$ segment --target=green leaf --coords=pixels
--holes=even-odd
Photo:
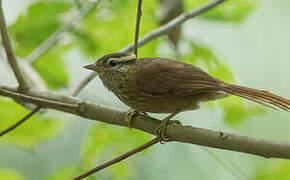
[[[82,156],[84,164],[86,168],[90,168],[104,162],[112,159],[112,157],[116,157],[134,148],[143,144],[150,139],[151,135],[143,133],[139,131],[134,130],[132,131],[127,128],[122,128],[114,127],[104,124],[96,124],[90,129],[88,137],[85,138],[82,148]],[[109,170],[114,178],[113,179],[123,179],[127,177],[130,173],[131,166],[128,161],[125,161],[117,164],[114,168]]]
[[[68,74],[64,60],[63,61],[62,56],[65,51],[65,47],[55,46],[54,47],[40,57],[34,64],[35,69],[43,79],[46,83],[48,87],[54,89],[58,89],[64,87],[68,84],[69,77]]]
[[[41,142],[48,140],[54,137],[64,130],[66,124],[65,121],[50,117],[46,117],[38,113],[33,116],[25,122],[18,127],[1,138],[1,143],[6,143],[18,146],[29,149],[33,148]],[[9,99],[0,97],[0,127],[1,131],[9,127],[29,113],[29,111],[13,101]]]
[[[72,179],[77,176],[81,174],[82,173],[84,172],[80,170],[82,169],[76,165],[69,165],[64,167],[63,167],[57,170],[57,172],[56,172],[47,178],[47,180],[57,180]]]
[[[249,14],[255,10],[258,4],[258,0],[226,0],[224,3],[207,12],[201,16],[203,18],[212,20],[216,20],[232,22],[238,23],[245,19]],[[185,0],[185,2],[187,10],[189,10],[200,7],[206,3],[212,1],[210,0],[193,0],[195,1],[189,0]]]
[[[234,78],[232,73],[230,69],[226,65],[221,63],[217,56],[209,48],[204,45],[199,44],[191,42],[192,53],[183,58],[187,62],[198,66],[199,65],[207,69],[207,72],[213,76],[228,83],[234,83]],[[224,115],[224,121],[230,125],[234,125],[238,124],[247,119],[254,116],[262,114],[266,112],[265,108],[259,105],[250,105],[241,98],[232,96],[217,101],[219,106],[223,109]],[[210,105],[213,103],[207,103]]]
[[[25,57],[28,55],[56,30],[59,26],[63,24],[62,20],[64,13],[68,12],[71,8],[71,4],[69,2],[61,1],[47,1],[43,2],[37,2],[33,4],[29,7],[25,15],[20,15],[16,22],[12,25],[9,28],[10,33],[15,42],[15,51],[17,55],[21,57]],[[44,80],[49,88],[56,89],[66,86],[68,82],[68,75],[65,68],[65,65],[62,59],[62,55],[65,53],[64,48],[57,46],[56,48],[55,46],[47,52],[42,55],[36,63],[35,66],[36,70]]]
[[[232,96],[227,98],[219,100],[218,103],[220,105],[224,112],[224,121],[228,124],[233,125],[237,125],[241,122],[245,120],[254,116],[261,115],[265,113],[266,111],[267,110],[263,107],[259,105],[249,105],[251,104],[244,102],[246,101],[238,97]]]
[[[98,43],[97,37],[94,36],[91,31],[87,31],[87,29],[81,28],[75,28],[71,30],[71,32],[75,39],[74,44],[77,48],[81,48],[80,49],[83,53],[89,57],[94,57],[97,55]]]
[[[25,180],[25,178],[24,178],[15,171],[14,170],[6,169],[1,169],[0,167],[0,175],[1,179],[6,180]]]
[[[9,31],[11,35],[15,42],[15,51],[18,56],[24,57],[28,55],[37,47],[49,36],[62,24],[61,19],[61,15],[66,12],[70,10],[71,6],[70,3],[62,1],[47,1],[45,2],[37,2],[31,5],[28,9],[26,15],[20,15],[15,23],[9,27]]]
[[[128,176],[129,178],[131,174],[132,176],[132,169],[135,167],[130,163],[119,163],[115,165],[108,169],[110,173],[114,180],[121,180],[128,179]]]
[[[94,41],[97,41],[97,47],[95,52],[92,52],[92,54],[96,53],[99,56],[117,51],[134,42],[135,25],[136,17],[136,13],[137,1],[133,0],[125,0],[121,1],[113,1],[110,3],[105,2],[101,2],[99,7],[95,11],[91,13],[84,19],[82,28],[87,32]],[[155,15],[155,11],[158,3],[154,0],[150,0],[146,3],[143,3],[143,12],[140,30],[140,37],[146,33],[152,30],[158,26],[157,21]],[[142,47],[138,52],[142,53],[143,49]],[[153,53],[156,52],[154,48]]]
[[[285,180],[290,179],[290,162],[286,161],[282,161],[280,160],[274,163],[270,163],[272,164],[260,170],[256,175],[255,180]]]
[[[205,45],[196,43],[194,42],[189,42],[191,46],[191,53],[187,55],[183,58],[185,62],[199,66],[206,69],[209,74],[229,83],[230,83],[234,82],[234,78],[232,73],[230,69],[224,64],[221,63],[219,59],[212,50]]]

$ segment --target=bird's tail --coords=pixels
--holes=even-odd
[[[263,90],[258,90],[241,86],[228,84],[223,84],[224,89],[225,87],[224,91],[230,94],[234,95],[253,101],[262,105],[270,107],[274,109],[277,107],[286,111],[290,111],[290,100],[285,98]]]

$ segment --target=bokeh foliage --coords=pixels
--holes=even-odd
[[[269,165],[263,168],[259,169],[257,175],[256,174],[255,180],[270,180],[281,179],[285,180],[290,179],[290,164],[288,161],[278,160],[276,162]]]
[[[54,137],[64,130],[65,128],[66,121],[62,120],[60,121],[58,117],[48,117],[44,115],[37,114],[32,117],[26,122],[15,130],[9,133],[5,136],[1,138],[1,143],[8,143],[17,146],[30,149],[36,147],[41,141],[45,141],[50,139]],[[14,102],[13,100],[5,98],[0,98],[0,125],[1,131],[15,123],[20,119],[29,113],[29,111],[20,105]]]
[[[11,35],[15,41],[15,45],[14,48],[17,55],[21,57],[25,57],[28,55],[36,48],[47,38],[63,23],[62,20],[61,15],[67,12],[71,9],[71,3],[63,1],[40,1],[33,4],[28,8],[26,13],[19,16],[15,23],[9,27],[9,31]]]
[[[71,50],[78,50],[87,59],[94,59],[105,54],[118,51],[134,41],[134,36],[136,9],[137,5],[136,0],[105,0],[100,2],[98,6],[88,14],[82,22],[63,36],[58,42],[36,61],[33,65],[50,89],[57,90],[67,87],[69,79],[68,71],[63,60],[65,54]],[[77,7],[74,1],[57,0],[43,1],[39,0],[29,6],[26,12],[20,16],[9,28],[10,33],[17,56],[24,59],[48,37],[65,23],[69,23],[68,18]],[[55,180],[72,177],[96,165],[122,153],[148,140],[151,136],[143,133],[122,128],[114,127],[105,124],[97,123],[91,127],[84,138],[80,156],[81,158],[79,164],[65,166],[46,178]],[[26,148],[32,148],[36,146],[42,141],[53,138],[66,128],[65,123],[57,117],[47,117],[42,114],[38,114],[4,138],[5,142]],[[233,73],[220,57],[208,46],[200,42],[195,42],[184,37],[180,40],[190,45],[191,50],[189,54],[183,55],[182,60],[192,64],[201,66],[211,74],[227,82],[235,82]],[[258,0],[231,0],[197,18],[204,20],[218,21],[222,23],[241,23],[257,6]],[[250,106],[240,98],[230,97],[214,103],[208,103],[208,108],[219,106],[223,110],[225,122],[229,124],[237,124],[250,117],[265,112],[264,108],[254,105]],[[0,102],[0,128],[3,129],[30,112],[12,101],[1,97]],[[159,7],[157,0],[149,0],[143,3],[143,12],[140,36],[145,34],[158,27],[158,20],[155,13]],[[129,161],[121,163],[90,179],[127,179],[131,174],[133,167]],[[157,56],[157,46],[167,40],[166,38],[159,38],[142,47],[139,51],[139,56]],[[197,8],[210,0],[184,0],[186,10]],[[11,179],[22,179],[9,171],[0,170],[0,177],[4,174]],[[260,179],[268,174],[262,172],[256,178]],[[290,166],[278,163],[277,166],[281,166],[286,170]],[[281,173],[277,171],[272,173]]]
[[[31,53],[46,39],[60,27],[63,23],[63,15],[71,9],[72,4],[64,1],[42,1],[34,3],[30,6],[25,14],[19,16],[16,22],[9,27],[9,31],[14,41],[14,45],[16,54],[20,57],[25,58]],[[36,70],[44,80],[47,84],[48,87],[57,89],[66,85],[68,80],[68,77],[62,57],[63,53],[65,53],[65,48],[59,47],[50,50],[42,56],[40,58],[35,65]]]
[[[205,19],[222,21],[234,23],[239,23],[243,20],[254,10],[255,10],[258,4],[258,0],[236,0],[234,1],[225,1],[223,5],[216,8],[202,15],[201,17]],[[186,8],[187,9],[189,10],[193,8],[197,8],[203,4],[207,2],[210,2],[210,0],[195,0],[193,4],[191,0],[185,0]]]
[[[25,180],[25,178],[24,178],[15,171],[14,170],[6,169],[1,169],[0,167],[0,175],[1,179],[10,180]]]

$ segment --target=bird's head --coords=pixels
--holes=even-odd
[[[95,63],[86,65],[85,64],[84,68],[97,72],[100,75],[109,72],[126,72],[131,64],[132,64],[136,61],[136,57],[135,54],[125,53],[113,53],[104,56],[98,59]]]

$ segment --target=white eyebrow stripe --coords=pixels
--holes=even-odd
[[[136,58],[136,55],[134,54],[129,54],[131,55],[124,56],[119,58],[117,61],[121,61],[132,60]]]
[[[136,58],[135,54],[128,54],[127,56],[119,57],[112,57],[107,60],[106,63],[109,63],[110,61],[114,61],[118,64],[129,64],[136,60]]]

